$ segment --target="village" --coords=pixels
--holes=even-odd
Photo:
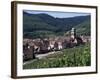
[[[55,37],[45,38],[40,39],[42,38],[32,39],[23,39],[23,61],[26,61],[31,60],[36,58],[36,54],[39,54],[37,55],[42,54],[48,54],[48,52],[59,51],[63,49],[72,48],[76,46],[83,45],[88,42],[90,42],[91,38],[90,40],[90,36],[86,36],[80,35],[82,36],[77,36],[76,31],[76,29],[74,28],[72,28],[69,35],[65,36],[66,35],[62,36]]]

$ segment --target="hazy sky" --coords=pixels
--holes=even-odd
[[[23,10],[26,12],[32,14],[36,14],[45,13],[54,17],[61,18],[65,18],[78,16],[82,16],[91,15],[88,13],[82,13],[70,12],[62,12],[50,11],[40,11],[28,10]]]

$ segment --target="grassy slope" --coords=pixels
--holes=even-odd
[[[24,69],[28,69],[41,68],[47,68],[62,67],[68,67],[83,66],[90,66],[91,64],[91,63],[90,59],[91,61],[90,57],[91,59],[90,52],[90,45],[88,44],[84,45],[83,45],[73,48],[65,49],[61,51],[55,52],[55,54],[52,54],[44,58],[39,60],[37,59],[33,61],[33,62],[29,64],[25,64],[23,67]]]

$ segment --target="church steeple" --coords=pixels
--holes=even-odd
[[[76,35],[76,30],[77,29],[73,28],[71,30],[71,38],[75,39]]]

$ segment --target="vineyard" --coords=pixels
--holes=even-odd
[[[90,44],[84,44],[86,45],[75,46],[77,47],[65,49],[60,51],[55,51],[54,54],[51,54],[45,57],[46,58],[38,59],[34,59],[33,62],[26,64],[23,65],[23,69],[30,69],[45,68],[49,68],[64,67],[74,67],[78,66],[76,67],[81,66],[90,66],[91,64],[91,59],[90,48]]]

